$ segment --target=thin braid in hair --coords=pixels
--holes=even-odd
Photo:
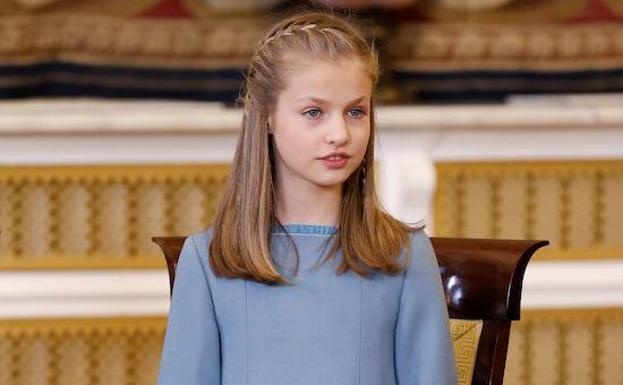
[[[277,40],[284,36],[290,36],[299,31],[308,31],[315,30],[323,32],[330,32],[336,34],[340,33],[333,28],[324,27],[320,28],[316,28],[318,24],[312,23],[304,25],[291,25],[282,31],[278,31],[273,35],[265,39],[259,46],[257,50],[258,52],[262,49],[268,44],[273,41]]]

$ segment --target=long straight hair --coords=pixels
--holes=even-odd
[[[341,17],[323,12],[313,12],[294,15],[275,24],[259,42],[247,70],[242,101],[244,105],[242,127],[230,173],[213,226],[213,233],[209,251],[210,264],[215,274],[220,277],[249,279],[268,284],[290,284],[289,280],[282,276],[274,264],[270,249],[271,225],[282,226],[275,216],[275,165],[272,138],[268,131],[268,117],[275,107],[279,91],[285,86],[280,75],[287,62],[286,54],[312,59],[335,60],[342,58],[357,58],[364,63],[374,88],[378,79],[378,59],[375,51],[358,28]],[[338,249],[342,251],[342,259],[335,272],[339,275],[351,270],[362,276],[367,276],[372,270],[392,274],[402,272],[409,260],[401,262],[399,257],[404,246],[410,251],[410,232],[418,227],[412,227],[392,217],[379,204],[374,181],[374,146],[375,134],[374,107],[371,101],[370,112],[370,135],[364,158],[359,166],[344,182],[337,235],[323,260],[336,257]],[[288,236],[296,252],[298,265],[298,252],[292,238]]]

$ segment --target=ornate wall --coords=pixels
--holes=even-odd
[[[0,269],[146,267],[161,267],[163,261],[157,248],[151,241],[153,235],[189,234],[205,227],[214,217],[219,194],[227,174],[227,167],[219,165],[185,165],[182,169],[173,165],[149,166],[125,165],[121,166],[25,167],[0,167],[0,228],[2,232],[0,239]]]
[[[241,111],[196,104],[89,102],[47,102],[0,104],[0,287],[0,358],[0,384],[149,384],[155,379],[168,302],[168,282],[162,257],[148,239],[151,235],[186,234],[203,229],[213,215],[233,151]],[[619,197],[623,191],[623,120],[618,107],[437,107],[379,108],[379,187],[389,211],[410,221],[428,215],[423,211],[410,209],[424,196],[434,235],[513,238],[543,238],[552,240],[552,247],[536,254],[525,276],[522,321],[513,324],[506,376],[506,384],[612,384],[620,380],[623,357],[623,291],[620,228],[623,211]]]
[[[439,182],[435,203],[436,235],[466,237],[549,239],[551,246],[536,254],[539,259],[572,259],[581,260],[623,257],[623,240],[620,236],[620,229],[623,225],[623,204],[618,197],[623,196],[623,162],[619,160],[579,161],[520,162],[440,163],[438,167]]]

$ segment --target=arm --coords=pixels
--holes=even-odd
[[[412,234],[412,260],[405,274],[404,282],[395,334],[395,358],[397,385],[423,385],[427,384],[446,385],[457,385],[454,353],[449,328],[449,318],[438,264],[430,240],[421,229]]]
[[[158,385],[219,385],[221,373],[220,341],[209,284],[201,263],[198,251],[192,237],[188,237],[185,241],[178,262],[172,295],[169,315],[161,358]]]

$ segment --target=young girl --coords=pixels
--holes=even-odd
[[[261,40],[248,68],[244,97],[244,118],[229,180],[213,227],[187,238],[179,260],[159,373],[159,385],[416,385],[456,385],[455,366],[448,324],[448,315],[437,262],[430,242],[420,226],[413,228],[391,217],[379,207],[374,184],[374,117],[373,94],[378,72],[376,54],[358,30],[337,16],[321,13],[305,13],[280,21]]]

